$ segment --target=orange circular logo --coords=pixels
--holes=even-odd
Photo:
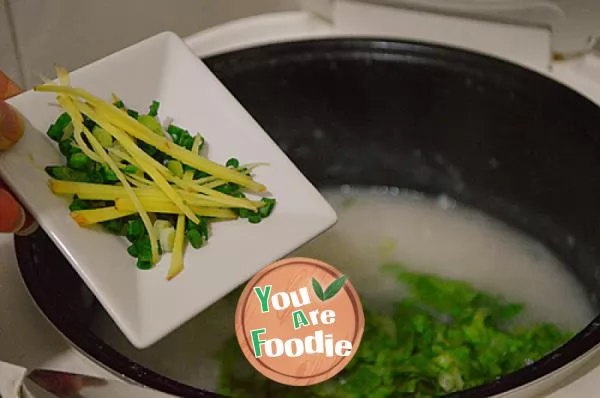
[[[314,259],[304,258],[288,258],[268,266],[255,275],[247,284],[239,300],[236,311],[236,335],[241,348],[248,361],[265,376],[282,384],[301,386],[313,385],[332,378],[348,364],[358,349],[364,330],[364,316],[360,299],[347,277],[330,265]]]

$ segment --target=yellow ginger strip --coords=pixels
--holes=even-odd
[[[179,215],[177,219],[176,229],[171,261],[167,276],[167,280],[171,280],[178,275],[182,271],[184,267],[183,260],[183,255],[185,239],[184,240],[185,220],[185,216]]]
[[[210,197],[228,207],[240,207],[250,209],[254,211],[256,210],[258,205],[246,199],[233,197],[229,195],[216,191],[212,188],[220,186],[226,183],[226,182],[216,183],[209,187],[201,187],[196,184],[196,182],[189,178],[185,179],[174,176],[168,168],[156,162],[155,167],[161,173],[166,180],[186,190],[191,190],[202,193]],[[113,150],[113,153],[139,168],[134,159],[129,158],[119,150]],[[214,177],[206,177],[211,178],[214,180]],[[138,181],[142,182],[139,178]]]
[[[92,95],[83,89],[54,85],[43,85],[35,87],[35,91],[61,93],[72,97],[81,98],[85,100],[95,107],[98,113],[111,120],[117,127],[126,131],[131,135],[141,140],[180,161],[194,168],[208,173],[223,180],[236,183],[244,187],[257,192],[261,192],[266,191],[266,187],[263,185],[254,181],[249,177],[232,169],[211,161],[173,143],[167,139],[151,132],[148,128],[110,104]]]
[[[80,113],[72,110],[68,111],[69,106],[68,105],[69,101],[68,97],[58,96],[57,101],[62,108],[65,109],[70,116],[73,124],[73,136],[76,142],[78,147],[82,150],[82,152],[92,160],[99,163],[103,163],[101,159],[95,152],[91,150],[83,140],[82,133],[83,123],[75,123],[74,118],[81,119]]]
[[[149,212],[156,213],[181,214],[181,210],[179,209],[168,200],[158,200],[151,198],[140,197],[139,199],[143,205]],[[226,219],[234,219],[238,217],[234,212],[229,209],[225,209],[210,207],[190,206],[196,214],[200,216],[211,217]],[[131,210],[135,207],[129,198],[117,198],[115,201],[115,206],[118,210],[127,211]]]
[[[103,208],[84,210],[79,210],[71,212],[71,217],[81,226],[85,226],[92,225],[98,223],[112,220],[135,214],[135,211],[128,211],[118,210],[114,207],[107,207]]]
[[[115,200],[116,198],[126,196],[126,192],[122,186],[66,181],[51,179],[49,183],[50,190],[55,194],[64,195],[77,195],[80,199],[89,200]],[[177,192],[185,202],[197,206],[234,208],[238,206],[228,204],[224,204],[208,196],[190,192],[178,191]],[[147,186],[139,188],[135,188],[134,192],[138,197],[153,198],[160,200],[168,200],[168,197],[160,190],[156,188]],[[255,202],[258,208],[261,202]]]
[[[191,152],[194,154],[198,154],[200,146],[201,145],[203,141],[203,137],[199,134],[197,134],[194,138],[193,144],[192,145]]]

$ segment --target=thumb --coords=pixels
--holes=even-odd
[[[24,129],[23,121],[17,111],[5,102],[0,100],[0,152],[9,149],[22,137]]]

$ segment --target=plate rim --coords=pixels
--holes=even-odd
[[[197,302],[212,304],[211,300],[182,300],[187,303],[184,310],[176,311],[177,316],[169,317],[170,322],[153,322],[153,327],[149,329],[143,326],[146,322],[140,319],[132,320],[134,308],[124,308],[122,296],[123,289],[111,292],[104,288],[110,281],[106,278],[95,278],[84,264],[91,257],[101,256],[101,251],[91,252],[87,255],[71,250],[70,238],[75,235],[60,228],[56,228],[54,211],[41,214],[39,209],[31,209],[32,214],[36,215],[39,223],[67,259],[70,265],[102,304],[104,308],[132,344],[140,349],[150,347],[173,332],[203,310]],[[337,214],[308,180],[283,151],[274,142],[243,106],[239,106],[240,118],[245,117],[254,124],[247,134],[252,142],[261,142],[260,151],[269,152],[275,157],[285,160],[281,165],[288,175],[299,181],[302,185],[300,191],[313,200],[320,199],[316,208],[295,206],[294,211],[304,210],[312,222],[299,234],[292,234],[292,239],[279,245],[271,246],[261,254],[263,260],[254,262],[253,272],[260,270],[259,263],[264,266],[278,258],[281,254],[290,252],[307,241],[323,233],[337,222]],[[124,55],[131,56],[139,51],[145,54],[159,53],[182,60],[196,71],[206,72],[216,85],[225,88],[221,100],[229,102],[237,100],[204,63],[194,55],[183,39],[171,31],[163,31],[110,54],[72,71],[72,75],[86,74],[84,80],[93,80],[97,70],[102,71],[106,62],[117,60]],[[32,88],[10,99],[8,103],[21,101],[20,106],[30,103],[37,93]],[[19,194],[19,189],[14,187],[23,183],[13,173],[9,174],[5,172],[0,160],[0,173],[11,177],[6,180],[13,180],[12,188],[25,204],[28,198]],[[140,309],[146,308],[142,294],[135,296]],[[29,115],[40,106],[41,102],[29,109]],[[164,305],[160,313],[166,314],[168,309]],[[108,249],[118,246],[116,238],[113,244]],[[281,216],[292,217],[293,213],[285,213]],[[100,250],[107,250],[106,245]],[[175,313],[168,310],[169,315]],[[176,301],[170,301],[174,306]],[[57,154],[58,149],[53,145]],[[149,291],[145,288],[140,291]],[[42,130],[39,135],[44,135]],[[91,239],[84,241],[89,243]]]

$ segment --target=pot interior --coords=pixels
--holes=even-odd
[[[554,354],[494,382],[460,393],[461,397],[498,394],[550,373],[588,351],[600,340],[595,322],[600,291],[600,268],[597,244],[600,240],[600,149],[598,139],[600,108],[569,89],[533,73],[501,61],[453,49],[413,43],[366,40],[332,40],[274,45],[207,58],[206,63],[314,184],[322,189],[340,213],[339,225],[298,252],[328,260],[349,275],[367,305],[383,311],[397,291],[396,284],[378,273],[378,266],[387,261],[402,262],[416,270],[469,281],[474,286],[536,307],[529,315],[536,321],[550,321],[579,333]],[[215,389],[220,362],[213,357],[215,349],[232,337],[236,292],[227,297],[154,346],[141,352],[131,347],[97,304],[84,305],[79,295],[89,293],[47,237],[41,231],[30,238],[17,238],[17,250],[24,279],[38,305],[63,334],[90,356],[128,378],[180,396],[202,396]],[[393,239],[392,251],[380,248]]]

